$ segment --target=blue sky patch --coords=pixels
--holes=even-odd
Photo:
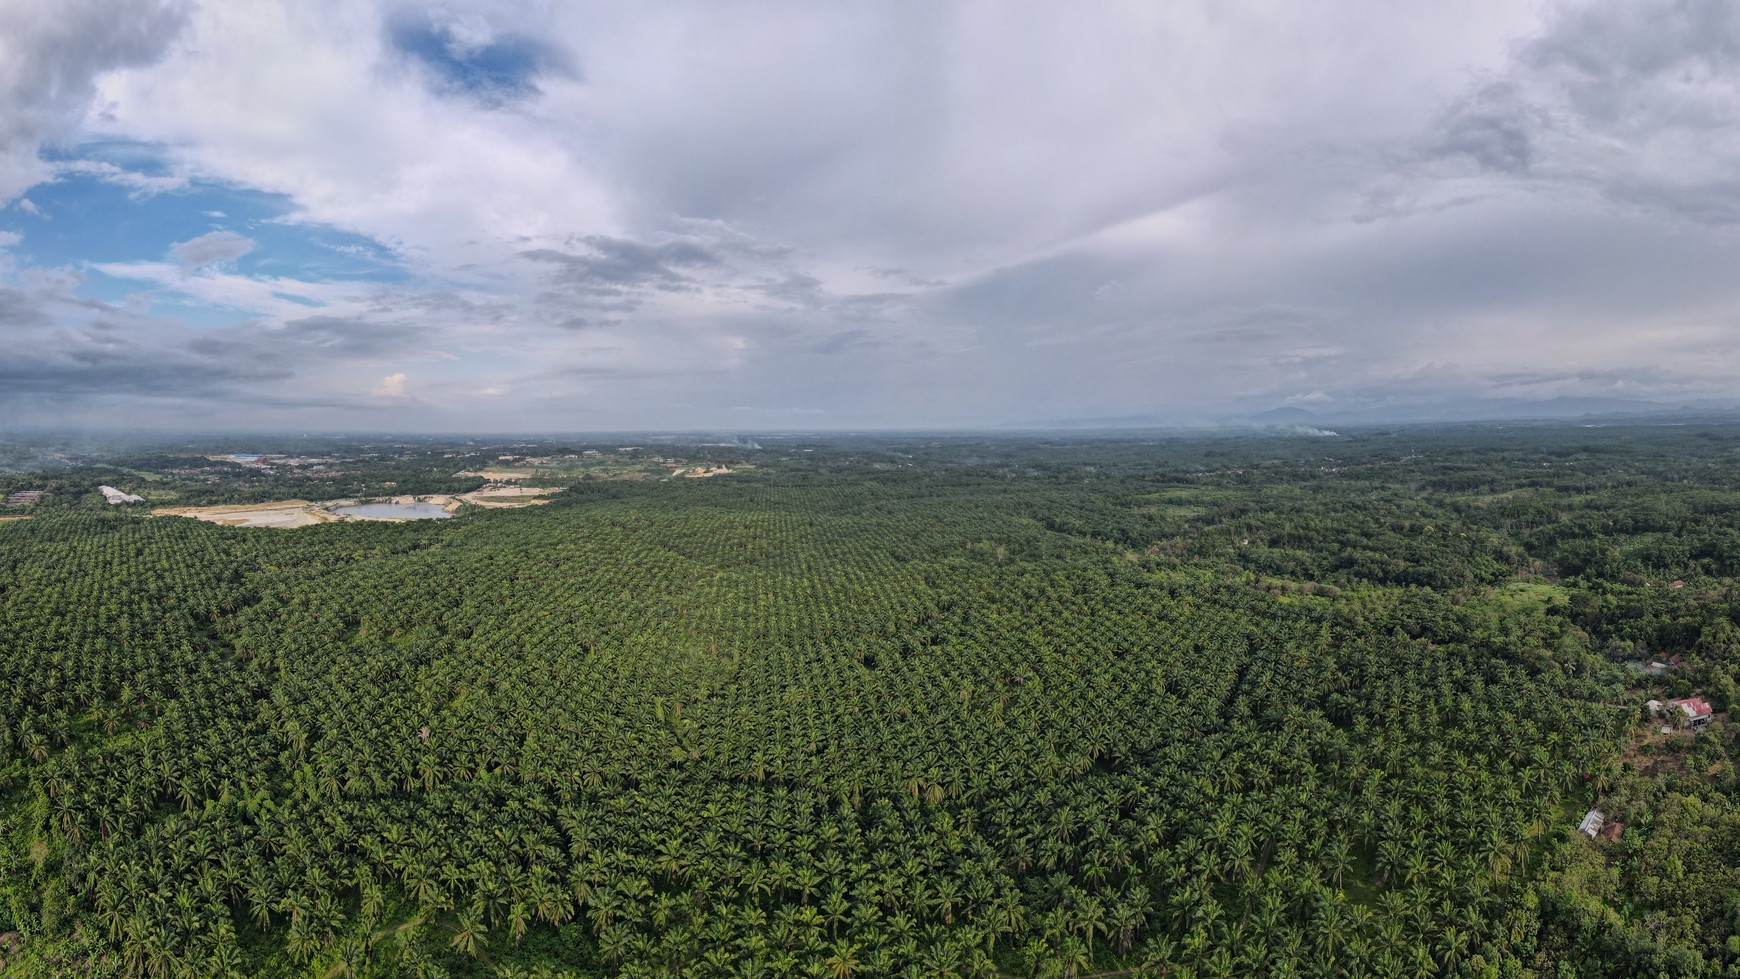
[[[27,196],[34,212],[17,205],[0,213],[0,230],[17,232],[22,240],[10,250],[27,266],[88,268],[100,264],[173,261],[171,247],[220,230],[250,239],[253,248],[222,266],[241,275],[319,282],[348,281],[399,282],[409,278],[391,250],[369,238],[324,225],[295,221],[295,208],[287,196],[207,181],[177,181],[173,189],[158,189],[173,181],[159,157],[140,144],[92,143],[91,152],[44,157],[64,167],[58,179],[32,188]],[[85,295],[108,300],[139,287],[90,270]],[[85,162],[120,167],[120,172],[88,166]],[[157,181],[141,186],[141,177]]]
[[[157,144],[130,140],[100,139],[82,142],[71,148],[42,147],[39,158],[51,163],[68,163],[82,161],[108,163],[129,172],[149,177],[170,177],[173,173]]]
[[[388,38],[394,47],[429,69],[443,88],[479,97],[487,101],[506,101],[531,95],[537,91],[534,81],[538,75],[549,71],[564,72],[566,67],[560,52],[548,45],[528,37],[506,34],[485,45],[468,45],[461,42],[448,27],[425,20],[406,18],[389,25]]]
[[[306,306],[317,308],[323,305],[318,301],[302,296],[294,294],[282,292],[275,292],[271,294],[280,299]]]
[[[411,278],[392,250],[377,241],[330,226],[298,221],[289,197],[219,182],[183,179],[172,172],[158,148],[149,144],[109,141],[82,144],[71,151],[45,151],[41,158],[57,166],[57,178],[31,188],[25,198],[0,211],[0,232],[14,232],[20,239],[6,250],[24,267],[77,269],[83,277],[76,296],[113,304],[143,300],[145,312],[201,328],[230,325],[257,318],[259,312],[206,301],[150,277],[132,278],[122,266],[134,263],[181,264],[188,273],[206,267],[245,277],[275,280],[272,296],[299,305],[318,309],[323,303],[300,293],[294,283],[372,282],[399,283]],[[220,247],[200,249],[197,240],[215,233]],[[174,246],[191,242],[196,247],[177,251]],[[206,257],[190,263],[189,254]]]

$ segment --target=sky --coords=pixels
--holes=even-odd
[[[770,430],[1038,425],[1118,418],[1198,425],[1289,407],[1327,418],[1510,410],[1522,403],[1740,404],[1740,9],[1729,0],[1318,0],[874,2],[402,3],[367,0],[0,0],[0,424],[366,431]]]

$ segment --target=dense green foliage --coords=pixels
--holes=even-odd
[[[1627,662],[1686,653],[1661,693],[1706,692],[1726,710],[1740,663],[1739,430],[1563,430],[1378,433],[1345,439],[812,441],[707,457],[754,465],[715,479],[584,479],[550,505],[435,522],[247,530],[70,503],[0,527],[0,826],[6,832],[0,929],[21,933],[12,965],[28,974],[919,976],[1096,974],[1602,977],[1740,975],[1740,816],[1725,717],[1710,732],[1643,737],[1644,679]],[[1629,824],[1617,844],[1575,835],[1575,821],[1596,800]],[[402,462],[411,474],[452,468],[437,448]]]

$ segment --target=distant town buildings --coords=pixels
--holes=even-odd
[[[293,456],[277,453],[228,453],[230,454],[210,455],[205,457],[215,462],[225,462],[263,471],[281,466],[300,467],[330,465],[344,460],[326,457],[305,457]]]

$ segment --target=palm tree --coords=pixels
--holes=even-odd
[[[835,944],[832,951],[825,964],[834,979],[850,979],[857,974],[861,964],[857,956],[859,948],[855,943],[843,941]]]
[[[457,923],[450,946],[465,955],[476,957],[487,944],[487,931],[482,922],[482,913],[480,908],[473,906],[458,915]]]

